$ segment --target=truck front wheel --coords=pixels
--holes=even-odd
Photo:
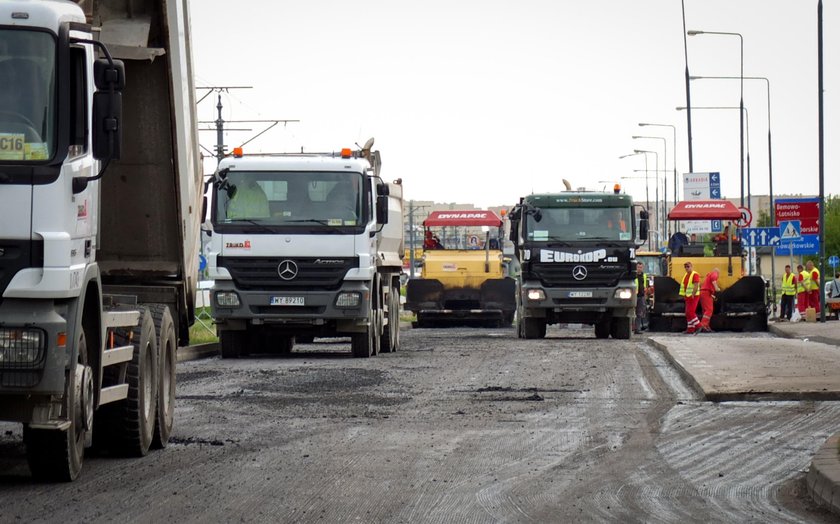
[[[520,319],[521,325],[521,332],[522,338],[529,339],[540,339],[545,337],[546,331],[546,319],[526,317]]]
[[[221,357],[224,359],[238,358],[242,354],[246,353],[245,348],[248,340],[247,331],[237,331],[223,330],[220,334],[220,347]]]
[[[614,339],[619,339],[626,340],[631,338],[631,319],[627,317],[613,317],[611,325],[611,334]]]
[[[87,365],[87,350],[85,334],[82,330],[78,342],[78,355],[76,365],[67,372],[65,393],[60,414],[70,422],[70,427],[64,431],[31,428],[27,425],[24,426],[24,438],[27,458],[33,477],[40,481],[63,481],[68,482],[76,479],[80,473],[82,468],[86,435],[92,420],[92,382],[90,369]]]

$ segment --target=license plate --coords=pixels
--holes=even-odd
[[[271,297],[270,305],[275,306],[305,306],[304,297],[294,297],[276,296]]]
[[[572,291],[574,292],[569,292],[569,298],[591,298],[594,294],[590,291]]]

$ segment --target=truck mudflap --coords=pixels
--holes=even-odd
[[[507,279],[494,279],[483,282],[480,288],[445,288],[441,282],[435,279],[416,279],[408,281],[405,309],[415,312],[418,318],[413,327],[430,327],[440,324],[460,325],[469,324],[491,325],[500,327],[511,325],[516,307],[515,300],[515,280]]]
[[[746,276],[741,278],[728,288],[717,294],[717,299],[714,304],[714,310],[710,325],[714,331],[768,331],[767,323],[768,315],[765,282],[760,276]],[[677,332],[686,330],[684,298],[679,295],[679,283],[670,277],[654,277],[654,305],[650,313],[650,330],[660,332]],[[702,309],[698,303],[697,314],[702,319]]]

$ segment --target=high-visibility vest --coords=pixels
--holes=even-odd
[[[811,280],[811,274],[803,270],[799,274],[802,280],[797,282],[797,292],[802,293],[806,292],[810,290]]]
[[[688,282],[686,285],[686,277],[684,277],[681,283],[679,294],[681,296],[694,296],[696,293],[696,287],[700,285],[694,282],[694,275],[698,275],[698,273],[692,270],[691,274],[687,275]]]
[[[648,281],[648,276],[646,273],[642,273],[641,278],[642,276],[642,281],[643,289],[639,290],[638,289],[638,285],[639,279],[638,274],[636,279],[637,287],[637,292],[641,295],[643,296],[645,292],[647,287],[649,286]]]
[[[790,295],[792,296],[796,294],[796,275],[792,273],[788,274],[782,274],[782,295]]]
[[[808,272],[808,278],[807,285],[808,283],[807,291],[815,291],[819,289],[820,273],[818,269],[814,268],[811,272]],[[813,273],[816,273],[816,281],[812,276]]]

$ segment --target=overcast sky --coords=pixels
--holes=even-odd
[[[600,189],[618,180],[638,199],[644,199],[646,181],[620,178],[644,175],[644,155],[618,160],[635,149],[659,150],[660,169],[664,160],[662,140],[632,140],[634,134],[666,137],[669,194],[673,194],[673,133],[670,128],[638,127],[639,121],[676,125],[676,170],[688,172],[685,112],[674,109],[685,104],[683,33],[680,0],[425,0],[419,3],[394,0],[302,0],[256,1],[192,0],[191,5],[196,85],[254,86],[222,95],[225,120],[273,118],[301,120],[272,130],[245,147],[247,152],[332,151],[374,137],[383,157],[383,177],[403,179],[407,199],[474,203],[480,206],[511,204],[532,191],[561,191],[563,177],[577,187]],[[744,41],[744,75],[770,78],[774,193],[818,193],[817,2],[796,0],[685,0],[687,29],[742,33]],[[720,171],[724,197],[740,197],[738,110],[693,110],[694,172]],[[824,7],[826,193],[840,192],[840,4],[827,0]],[[748,113],[752,194],[768,194],[767,101],[765,82],[745,80],[744,98]],[[691,75],[738,77],[740,66],[738,37],[703,35],[688,37],[688,58]],[[700,80],[691,82],[692,106],[738,106],[738,80]],[[215,119],[215,95],[198,105],[201,120]],[[227,144],[237,145],[255,133],[230,132]],[[216,133],[201,132],[202,145],[212,148]],[[655,156],[647,155],[652,177]]]

